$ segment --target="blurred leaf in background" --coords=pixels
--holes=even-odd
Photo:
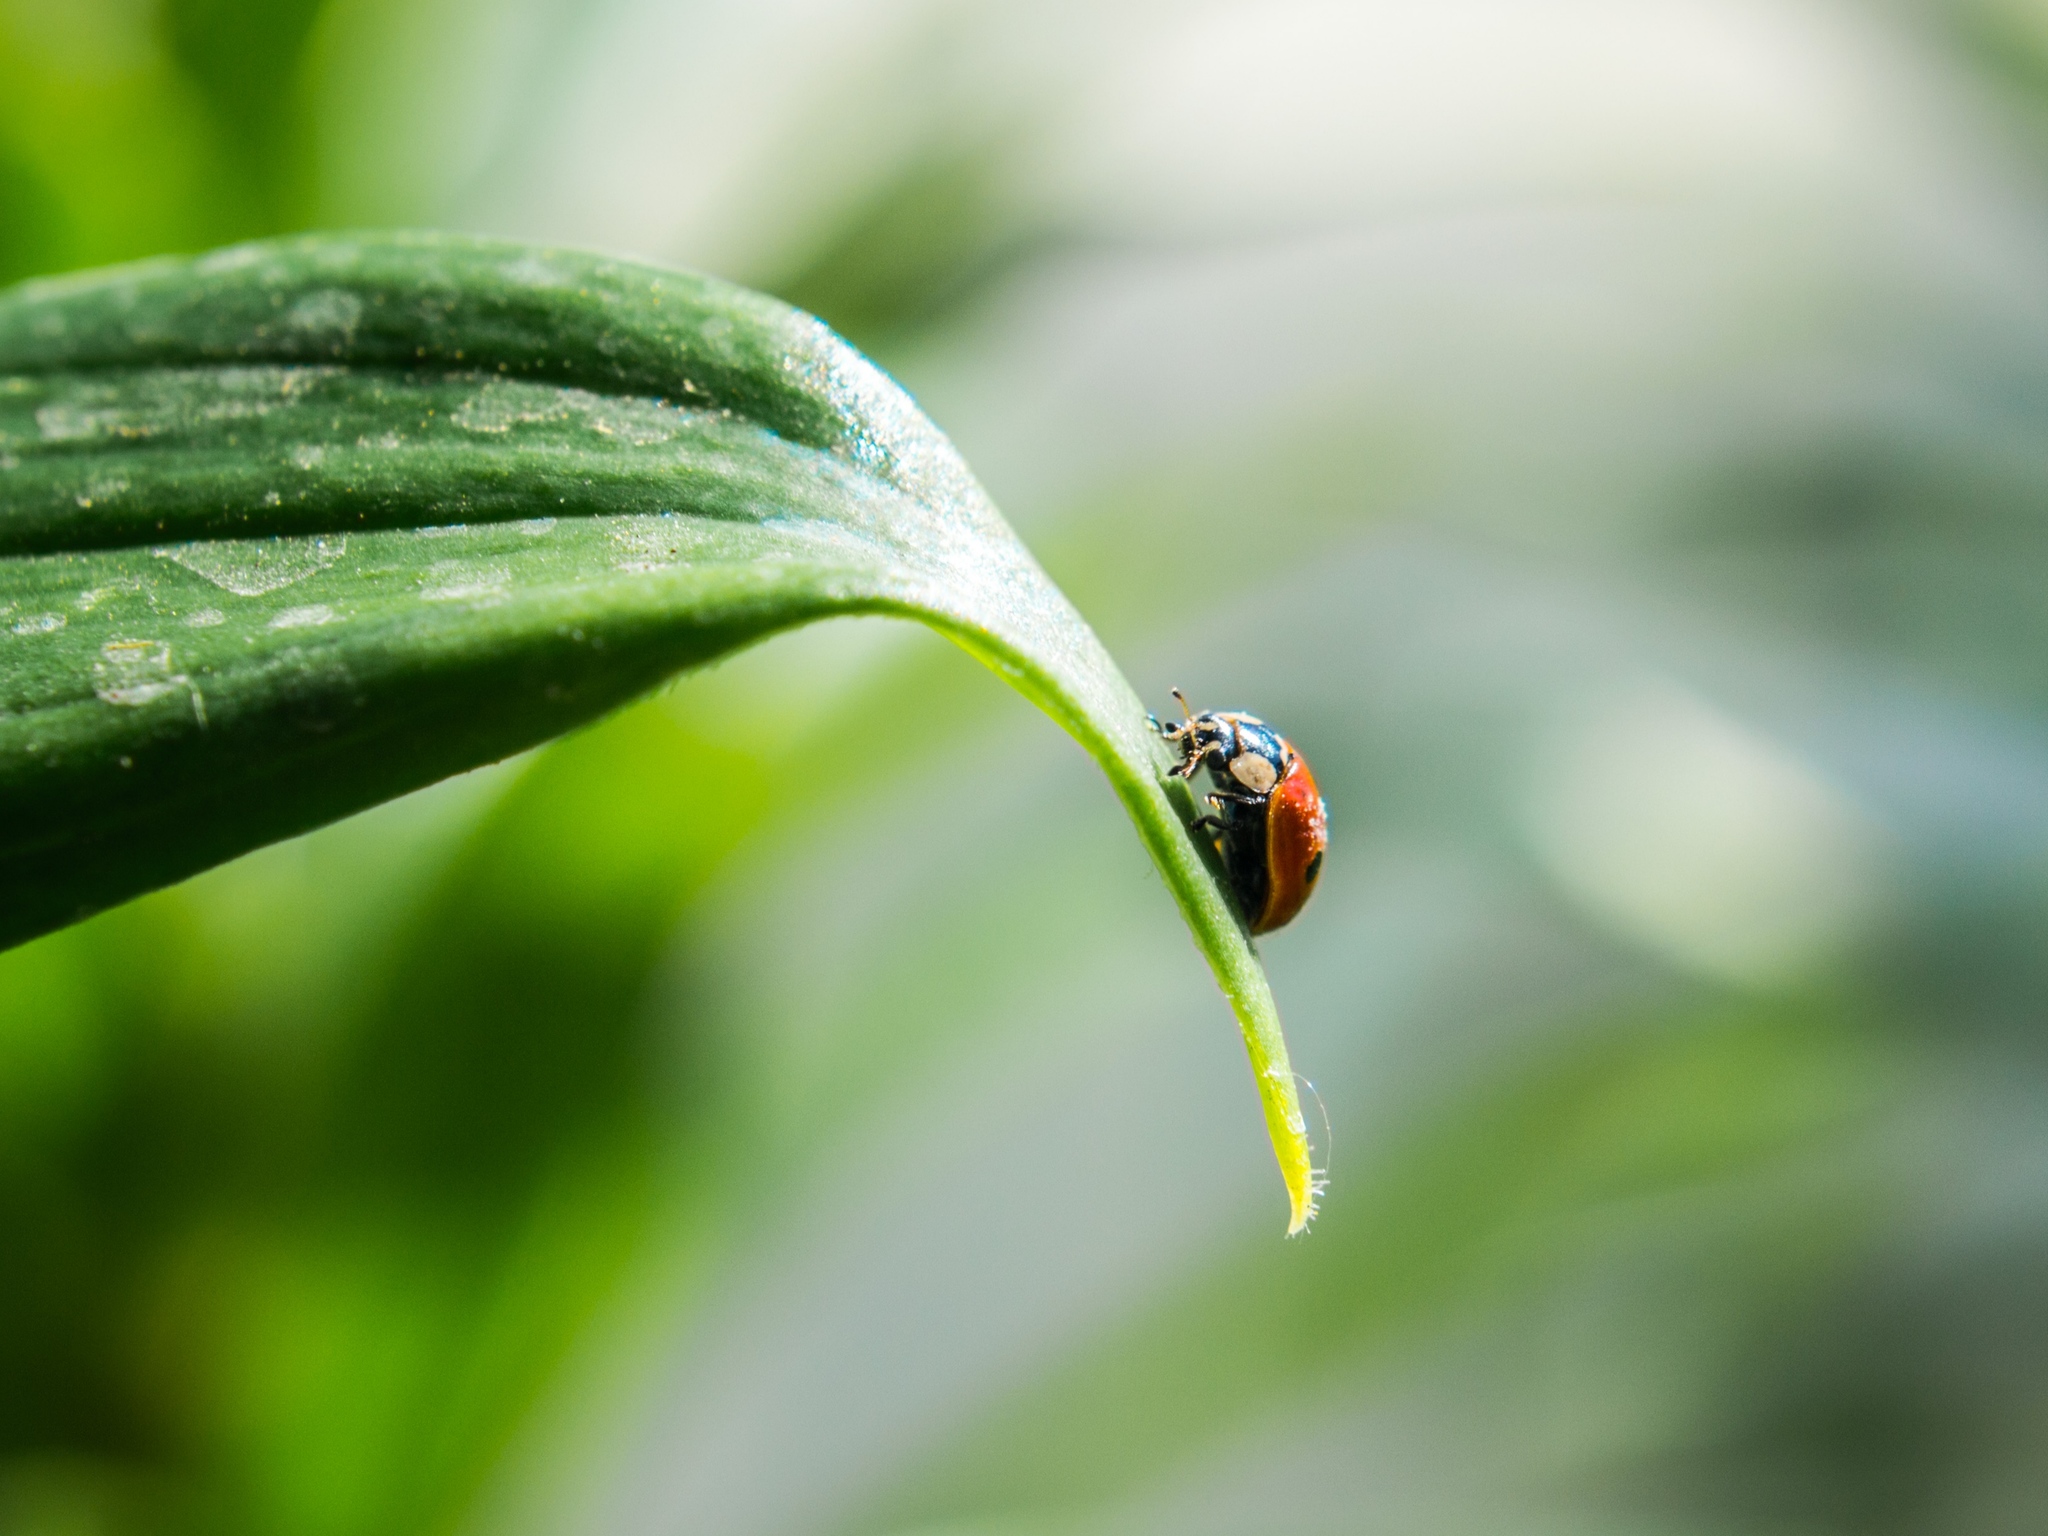
[[[941,423],[1136,678],[1276,719],[1317,763],[1336,839],[1319,903],[1265,947],[1301,1062],[1331,1110],[1334,1189],[1311,1239],[1279,1246],[1229,1018],[1082,757],[939,641],[864,621],[779,640],[552,748],[286,845],[0,958],[0,1531],[30,1531],[1355,1532],[2032,1536],[2048,1508],[2048,1066],[2040,1042],[2048,909],[2048,210],[2036,6],[1627,0],[1019,4],[931,0],[107,6],[16,2],[0,10],[0,261],[16,276],[301,224],[413,222],[624,250],[780,288],[878,351]]]

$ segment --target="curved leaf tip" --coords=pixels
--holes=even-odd
[[[25,285],[0,296],[0,836],[0,944],[14,943],[257,846],[547,739],[686,669],[777,631],[838,613],[889,612],[933,625],[988,663],[1078,739],[1109,775],[1239,1017],[1298,1233],[1314,1213],[1316,1179],[1272,995],[1240,920],[1163,773],[1168,765],[1140,702],[1086,624],[1023,548],[947,440],[894,383],[817,321],[772,300],[698,275],[570,252],[431,235],[309,236]]]

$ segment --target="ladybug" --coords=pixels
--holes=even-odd
[[[1284,738],[1258,718],[1240,712],[1193,713],[1179,689],[1171,690],[1186,718],[1178,725],[1153,724],[1183,758],[1171,773],[1186,781],[1205,766],[1215,787],[1205,798],[1218,814],[1198,817],[1192,826],[1212,833],[1241,913],[1253,935],[1268,932],[1287,924],[1307,902],[1319,878],[1327,842],[1327,811],[1305,759]]]

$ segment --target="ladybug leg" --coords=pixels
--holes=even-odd
[[[1209,793],[1205,798],[1213,805],[1220,805],[1226,801],[1247,805],[1257,806],[1265,803],[1268,797],[1225,791]]]
[[[1198,770],[1210,746],[1203,738],[1201,726],[1192,719],[1174,726],[1160,726],[1160,733],[1165,740],[1181,752],[1183,760],[1169,771],[1170,775],[1187,781]]]
[[[1191,830],[1205,830],[1220,834],[1227,830],[1224,823],[1218,817],[1205,815],[1196,818],[1189,823]]]

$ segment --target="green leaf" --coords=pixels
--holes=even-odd
[[[1014,536],[949,443],[898,387],[819,322],[765,297],[692,274],[567,252],[436,236],[313,236],[29,284],[0,297],[0,944],[18,942],[251,849],[549,738],[691,668],[778,631],[840,613],[914,617],[954,639],[1039,705],[1092,754],[1111,780],[1240,1018],[1298,1231],[1313,1212],[1314,1186],[1300,1109],[1268,984],[1205,843],[1186,829],[1193,808],[1137,698],[1088,627]]]

